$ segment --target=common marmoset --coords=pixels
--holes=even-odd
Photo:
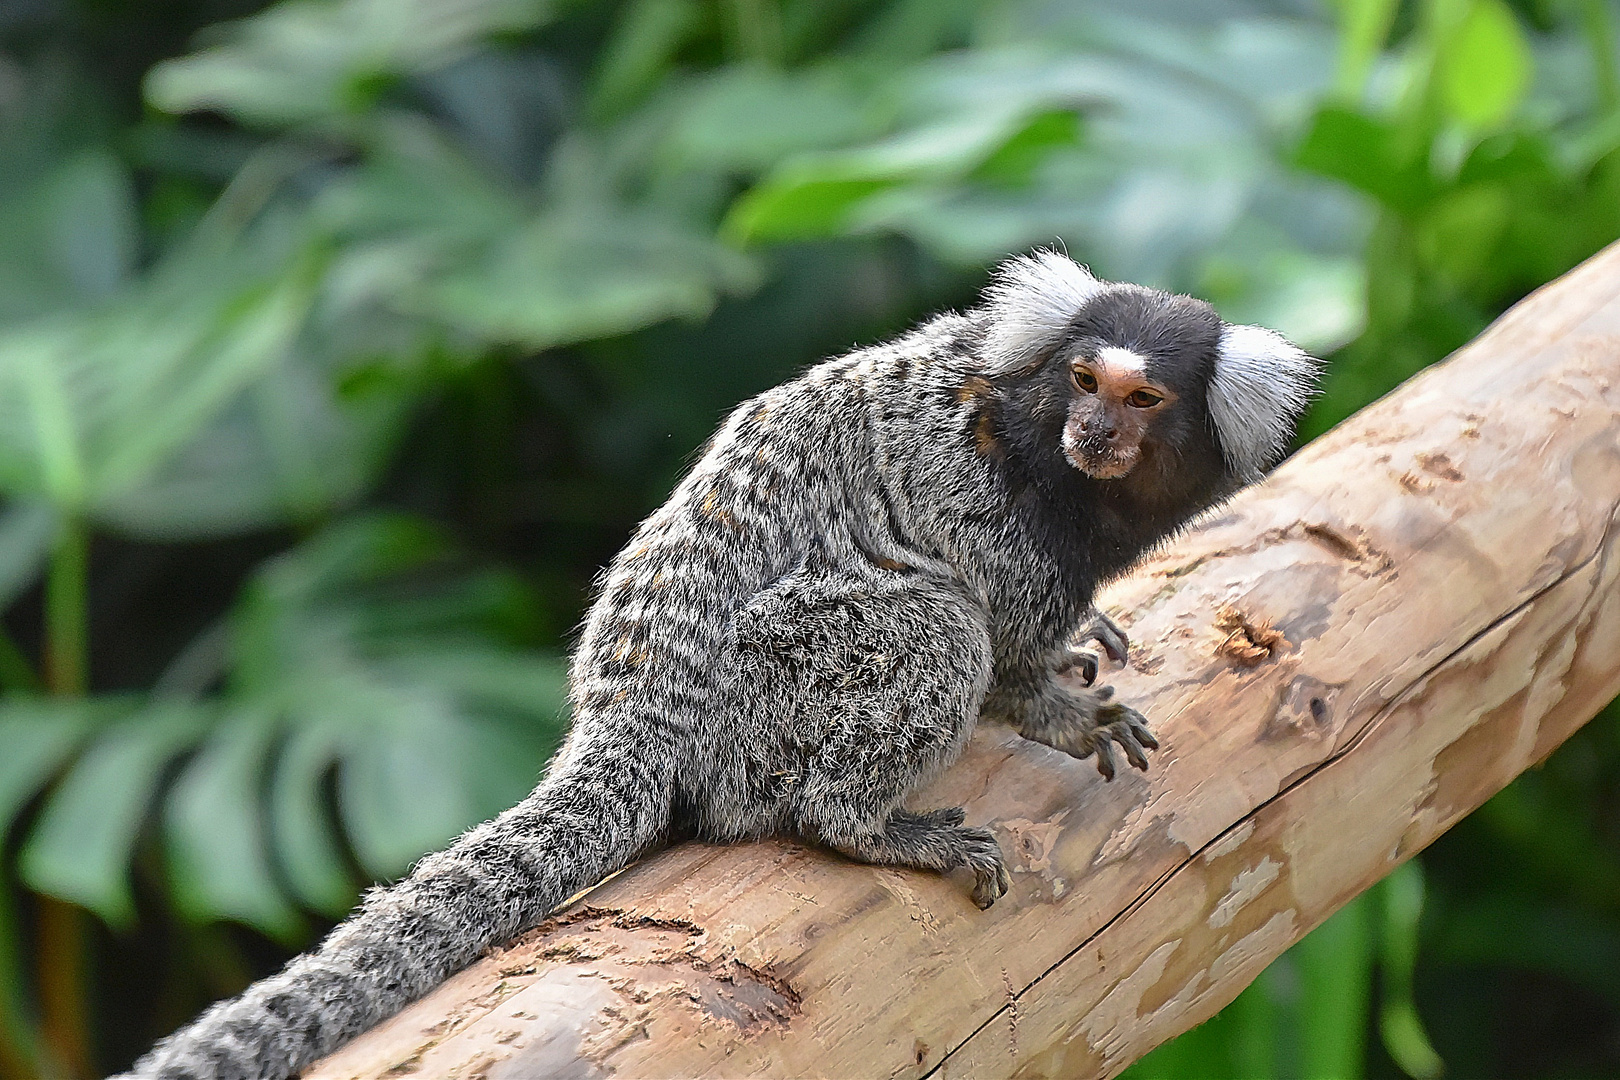
[[[1102,282],[1064,256],[1046,251],[1003,264],[977,308],[938,316],[897,340],[828,361],[736,408],[686,477],[607,568],[571,663],[572,734],[525,801],[421,860],[405,880],[377,890],[317,948],[165,1040],[135,1066],[140,1077],[285,1078],[403,1007],[495,945],[534,927],[566,899],[676,835],[726,841],[777,833],[804,835],[861,862],[974,873],[973,901],[987,907],[1011,885],[996,839],[952,807],[919,814],[899,808],[907,792],[958,756],[982,711],[1113,776],[1116,746],[1139,769],[1156,744],[1141,716],[1101,688],[1077,689],[1058,679],[1080,632],[1122,659],[1124,636],[1092,610],[1095,589],[1189,520],[1278,462],[1316,381],[1317,362],[1270,330],[1225,324],[1207,303],[1142,287]]]

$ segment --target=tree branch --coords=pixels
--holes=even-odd
[[[960,804],[999,835],[1015,877],[1012,892],[985,913],[970,904],[964,881],[863,866],[788,840],[721,848],[688,844],[649,859],[313,1069],[313,1077],[442,1076],[1106,1076],[1220,1009],[1284,949],[1557,746],[1620,691],[1620,572],[1615,525],[1620,499],[1620,245],[1522,303],[1473,344],[1333,431],[1107,592],[1103,603],[1133,635],[1132,669],[1102,675],[1151,718],[1163,745],[1150,771],[1103,783],[1093,768],[987,724],[960,763],[911,802],[921,808]]]

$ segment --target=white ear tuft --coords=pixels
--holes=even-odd
[[[1223,324],[1215,372],[1208,394],[1208,404],[1230,470],[1245,483],[1260,479],[1285,453],[1296,423],[1314,394],[1321,363],[1273,331],[1259,326]]]
[[[1109,287],[1068,257],[1054,251],[1043,250],[1002,263],[985,293],[989,323],[983,352],[988,375],[1012,371],[1036,361],[1044,351],[1060,343],[1075,315],[1088,301]]]

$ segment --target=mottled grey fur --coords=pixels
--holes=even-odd
[[[420,862],[405,880],[376,891],[317,948],[157,1045],[135,1068],[142,1077],[285,1078],[422,995],[490,947],[532,928],[566,899],[653,848],[685,834],[725,841],[776,833],[805,835],[862,862],[974,874],[973,899],[986,907],[1010,885],[995,838],[953,809],[914,814],[898,807],[910,790],[958,756],[982,710],[1113,775],[1115,744],[1140,768],[1155,745],[1140,716],[1099,689],[1074,691],[1054,677],[1075,662],[1071,646],[1080,629],[1120,655],[1125,641],[1107,620],[1090,623],[1095,588],[1277,457],[1315,374],[1280,337],[1274,369],[1248,333],[1238,368],[1223,371],[1221,345],[1233,332],[1202,302],[1097,280],[1062,256],[1044,253],[1004,265],[981,308],[938,317],[895,341],[830,361],[737,407],[666,504],[649,517],[607,569],[572,662],[573,731],[537,789],[520,804]],[[1096,480],[1070,465],[1059,447],[1072,356],[1109,344],[1133,349],[1178,396],[1136,469],[1119,480]],[[1227,408],[1211,415],[1210,386],[1221,386]]]

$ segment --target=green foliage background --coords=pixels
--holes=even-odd
[[[1469,339],[1509,304],[1620,235],[1620,100],[1613,7],[1591,0],[783,0],[13,0],[0,6],[0,720],[0,1075],[94,1075],[118,1068],[205,1003],[271,970],[345,911],[361,889],[522,795],[562,732],[562,656],[596,569],[663,493],[727,407],[807,363],[971,298],[996,258],[1055,240],[1102,274],[1206,295],[1232,320],[1267,322],[1331,359],[1329,384],[1307,426],[1315,434]],[[1135,1065],[1133,1077],[1580,1076],[1620,1075],[1620,715],[1611,708],[1550,760],[1296,946],[1221,1015]]]

